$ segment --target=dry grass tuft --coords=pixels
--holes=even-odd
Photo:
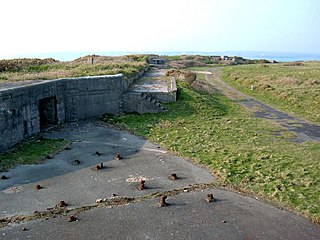
[[[206,66],[206,64],[202,62],[193,60],[181,60],[179,61],[171,61],[169,65],[170,65],[170,67],[178,69],[183,69],[191,67],[201,67]]]
[[[320,79],[310,79],[306,80],[303,84],[309,86],[313,86],[320,85]]]
[[[52,58],[40,59],[28,59],[24,58],[26,59],[16,59],[4,60],[0,60],[0,72],[11,71],[19,71],[28,67],[33,66],[38,66],[48,64],[58,63],[59,61],[56,60]]]
[[[168,76],[172,76],[187,83],[190,86],[195,82],[197,78],[197,74],[192,72],[188,70],[176,70],[172,69],[168,71],[167,71],[166,75]]]
[[[299,85],[299,81],[294,77],[290,76],[284,76],[286,77],[281,77],[276,80],[275,82],[277,85],[284,86],[297,86]]]
[[[304,63],[302,62],[291,62],[283,64],[283,66],[304,66]]]

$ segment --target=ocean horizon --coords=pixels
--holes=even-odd
[[[80,51],[78,52],[66,52],[44,53],[25,54],[17,55],[13,56],[5,59],[24,58],[53,58],[60,61],[71,61],[75,59],[83,56],[90,55],[115,56],[121,56],[131,54],[147,54],[166,55],[170,56],[179,55],[199,55],[212,56],[216,55],[221,56],[237,56],[242,57],[248,59],[259,59],[274,60],[280,62],[310,61],[320,61],[320,53],[285,53],[273,52],[237,51],[226,51],[208,52],[186,51],[163,52],[149,51],[151,52],[128,51],[91,51],[93,52],[85,51]]]

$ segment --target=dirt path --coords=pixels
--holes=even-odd
[[[282,127],[286,130],[294,133],[296,135],[289,139],[296,142],[313,141],[320,142],[320,125],[314,124],[308,122],[289,115],[258,101],[251,97],[236,90],[221,80],[220,75],[220,68],[211,68],[210,70],[211,74],[205,74],[205,77],[209,84],[218,90],[227,97],[253,112],[255,117],[260,118],[267,119],[278,125]]]

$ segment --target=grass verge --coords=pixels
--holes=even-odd
[[[35,164],[43,161],[46,157],[51,155],[61,150],[69,143],[67,140],[59,139],[47,139],[43,138],[35,141],[26,142],[15,148],[6,153],[0,155],[0,172],[4,172],[13,167],[18,165],[27,164]]]
[[[105,121],[109,123],[126,129],[150,140],[183,157],[189,158],[198,163],[207,165],[218,178],[220,183],[247,193],[251,193],[275,204],[297,212],[315,222],[320,223],[320,206],[319,202],[320,196],[320,165],[318,157],[320,156],[320,144],[308,142],[299,144],[285,140],[286,136],[272,134],[277,131],[277,127],[264,120],[251,117],[250,113],[224,97],[216,94],[208,95],[189,88],[184,83],[178,82],[178,102],[166,104],[167,112],[156,114],[130,114],[119,116],[106,116]]]
[[[308,62],[306,63],[288,63],[265,65],[258,64],[252,65],[246,65],[227,67],[222,70],[222,80],[235,88],[282,110],[290,114],[293,114],[314,122],[320,123],[320,62]],[[253,86],[254,90],[250,90]]]

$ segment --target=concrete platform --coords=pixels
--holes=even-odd
[[[304,219],[289,212],[281,210],[257,200],[234,193],[213,188],[207,184],[215,181],[209,171],[171,154],[149,142],[122,131],[118,131],[93,122],[80,122],[75,124],[69,124],[47,133],[44,137],[70,139],[72,143],[69,150],[64,150],[45,163],[31,166],[19,166],[6,173],[9,179],[0,181],[0,219],[3,223],[7,217],[13,220],[5,227],[0,229],[0,239],[166,239],[311,239],[320,239],[320,228]],[[67,209],[77,211],[75,215],[78,221],[67,222],[67,214],[56,214],[17,224],[15,219],[31,216],[34,212],[43,213],[63,199],[68,205]],[[105,204],[95,205],[96,198],[110,198],[112,196],[132,198],[130,201],[112,205]],[[169,206],[158,208],[159,196],[154,194],[167,191]],[[213,193],[215,201],[210,203],[203,201],[208,193]],[[139,179],[146,179],[146,189],[138,190]],[[97,172],[91,169],[102,162],[107,167]],[[173,181],[167,177],[172,173],[177,173],[180,179]],[[115,160],[114,156],[119,152],[124,159]],[[39,184],[45,188],[38,190],[34,189],[35,184]],[[204,183],[201,188],[192,188],[197,184]],[[75,164],[73,160],[80,160],[80,164]],[[102,155],[96,155],[97,150]]]
[[[162,102],[176,102],[176,95],[177,89],[175,79],[171,77],[166,76],[166,70],[164,69],[151,68],[150,70],[143,75],[143,77],[137,80],[132,84],[128,90],[128,92],[132,92],[150,94],[157,99]]]

